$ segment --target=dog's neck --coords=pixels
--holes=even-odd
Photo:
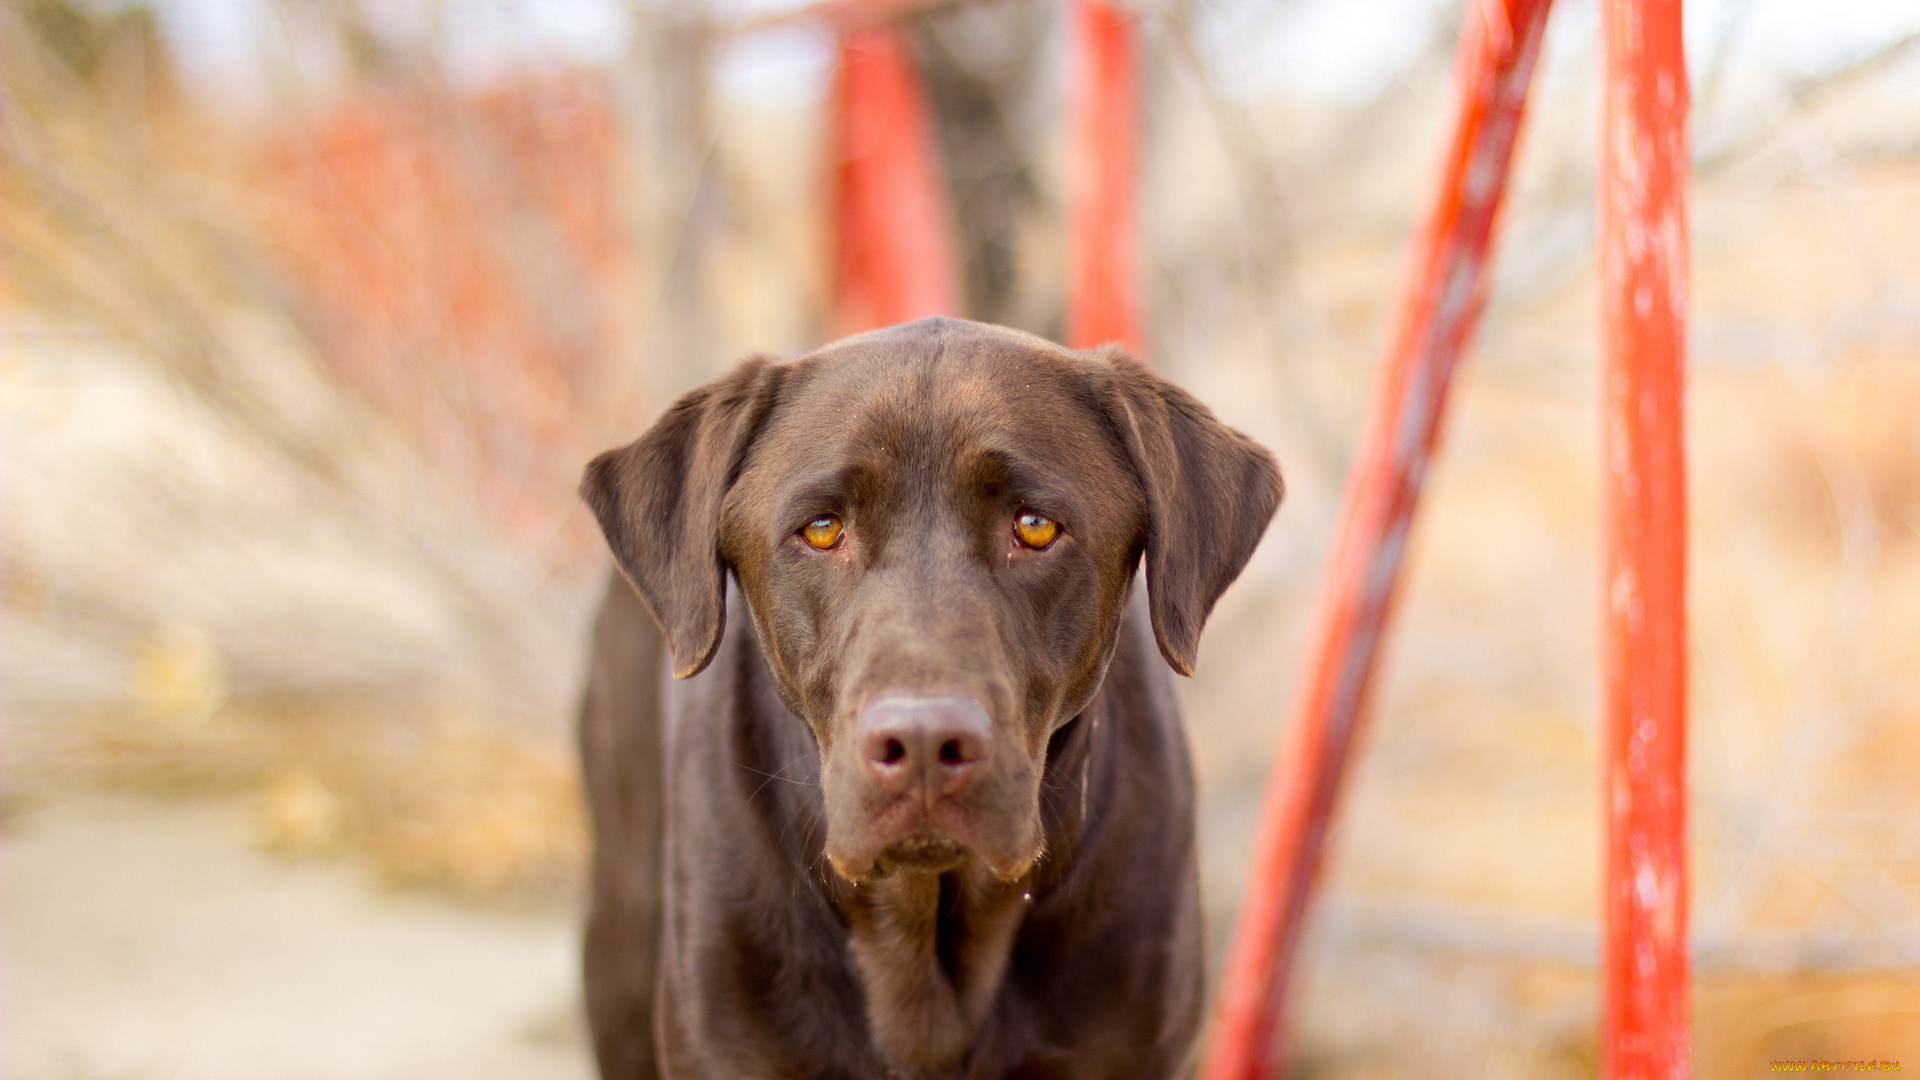
[[[1027,882],[1002,883],[970,867],[948,872],[896,871],[847,890],[841,906],[850,923],[850,949],[863,987],[870,1030],[878,1048],[890,1060],[917,1075],[938,1075],[958,1066],[992,1006],[1010,954],[1012,939],[1031,896]]]

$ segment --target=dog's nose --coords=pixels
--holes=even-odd
[[[888,794],[906,794],[919,789],[932,798],[956,794],[972,781],[986,755],[992,732],[990,717],[980,704],[966,697],[921,697],[890,695],[873,700],[861,713],[859,725],[862,752],[870,774]]]

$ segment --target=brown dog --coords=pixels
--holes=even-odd
[[[1200,1015],[1202,982],[1191,770],[1169,680],[1152,652],[1189,674],[1205,616],[1251,554],[1282,494],[1273,459],[1190,397],[1116,351],[1073,352],[1013,330],[932,318],[844,340],[788,364],[755,359],[680,401],[638,442],[595,459],[581,486],[628,581],[611,588],[598,622],[581,734],[595,845],[585,964],[588,1010],[605,1078],[1169,1077],[1185,1064]],[[1151,626],[1128,596],[1144,554]]]

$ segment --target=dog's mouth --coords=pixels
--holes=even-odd
[[[882,852],[875,862],[876,870],[883,874],[897,870],[927,873],[942,873],[958,868],[966,858],[966,850],[952,839],[923,832],[917,832],[899,840]]]
[[[1045,855],[1044,843],[1002,852],[984,851],[932,830],[920,829],[891,843],[874,856],[851,859],[828,853],[828,861],[841,877],[856,884],[898,873],[921,874],[945,874],[974,864],[989,878],[1002,882],[1015,882],[1026,876]]]
[[[919,873],[941,874],[961,868],[971,857],[971,849],[956,840],[926,829],[920,829],[892,842],[877,852],[837,852],[830,846],[827,853],[828,862],[843,879],[856,884],[897,873]]]
[[[857,884],[894,873],[941,874],[973,867],[986,877],[1004,881],[1019,878],[1030,868],[1044,845],[1037,799],[1033,792],[1020,790],[1022,777],[986,777],[967,792],[936,798],[897,796],[877,799],[859,786],[836,785],[830,761],[822,782],[828,820],[823,852],[830,867],[844,880]]]

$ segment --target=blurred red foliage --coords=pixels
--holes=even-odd
[[[573,425],[617,351],[619,285],[625,279],[615,194],[617,134],[608,86],[594,75],[570,74],[525,80],[473,95],[407,89],[371,92],[331,108],[274,137],[264,157],[268,234],[300,295],[297,299],[332,374],[420,447],[437,472],[515,539],[548,546],[559,540],[558,557],[582,552],[587,538],[568,525],[574,471],[584,454]]]

